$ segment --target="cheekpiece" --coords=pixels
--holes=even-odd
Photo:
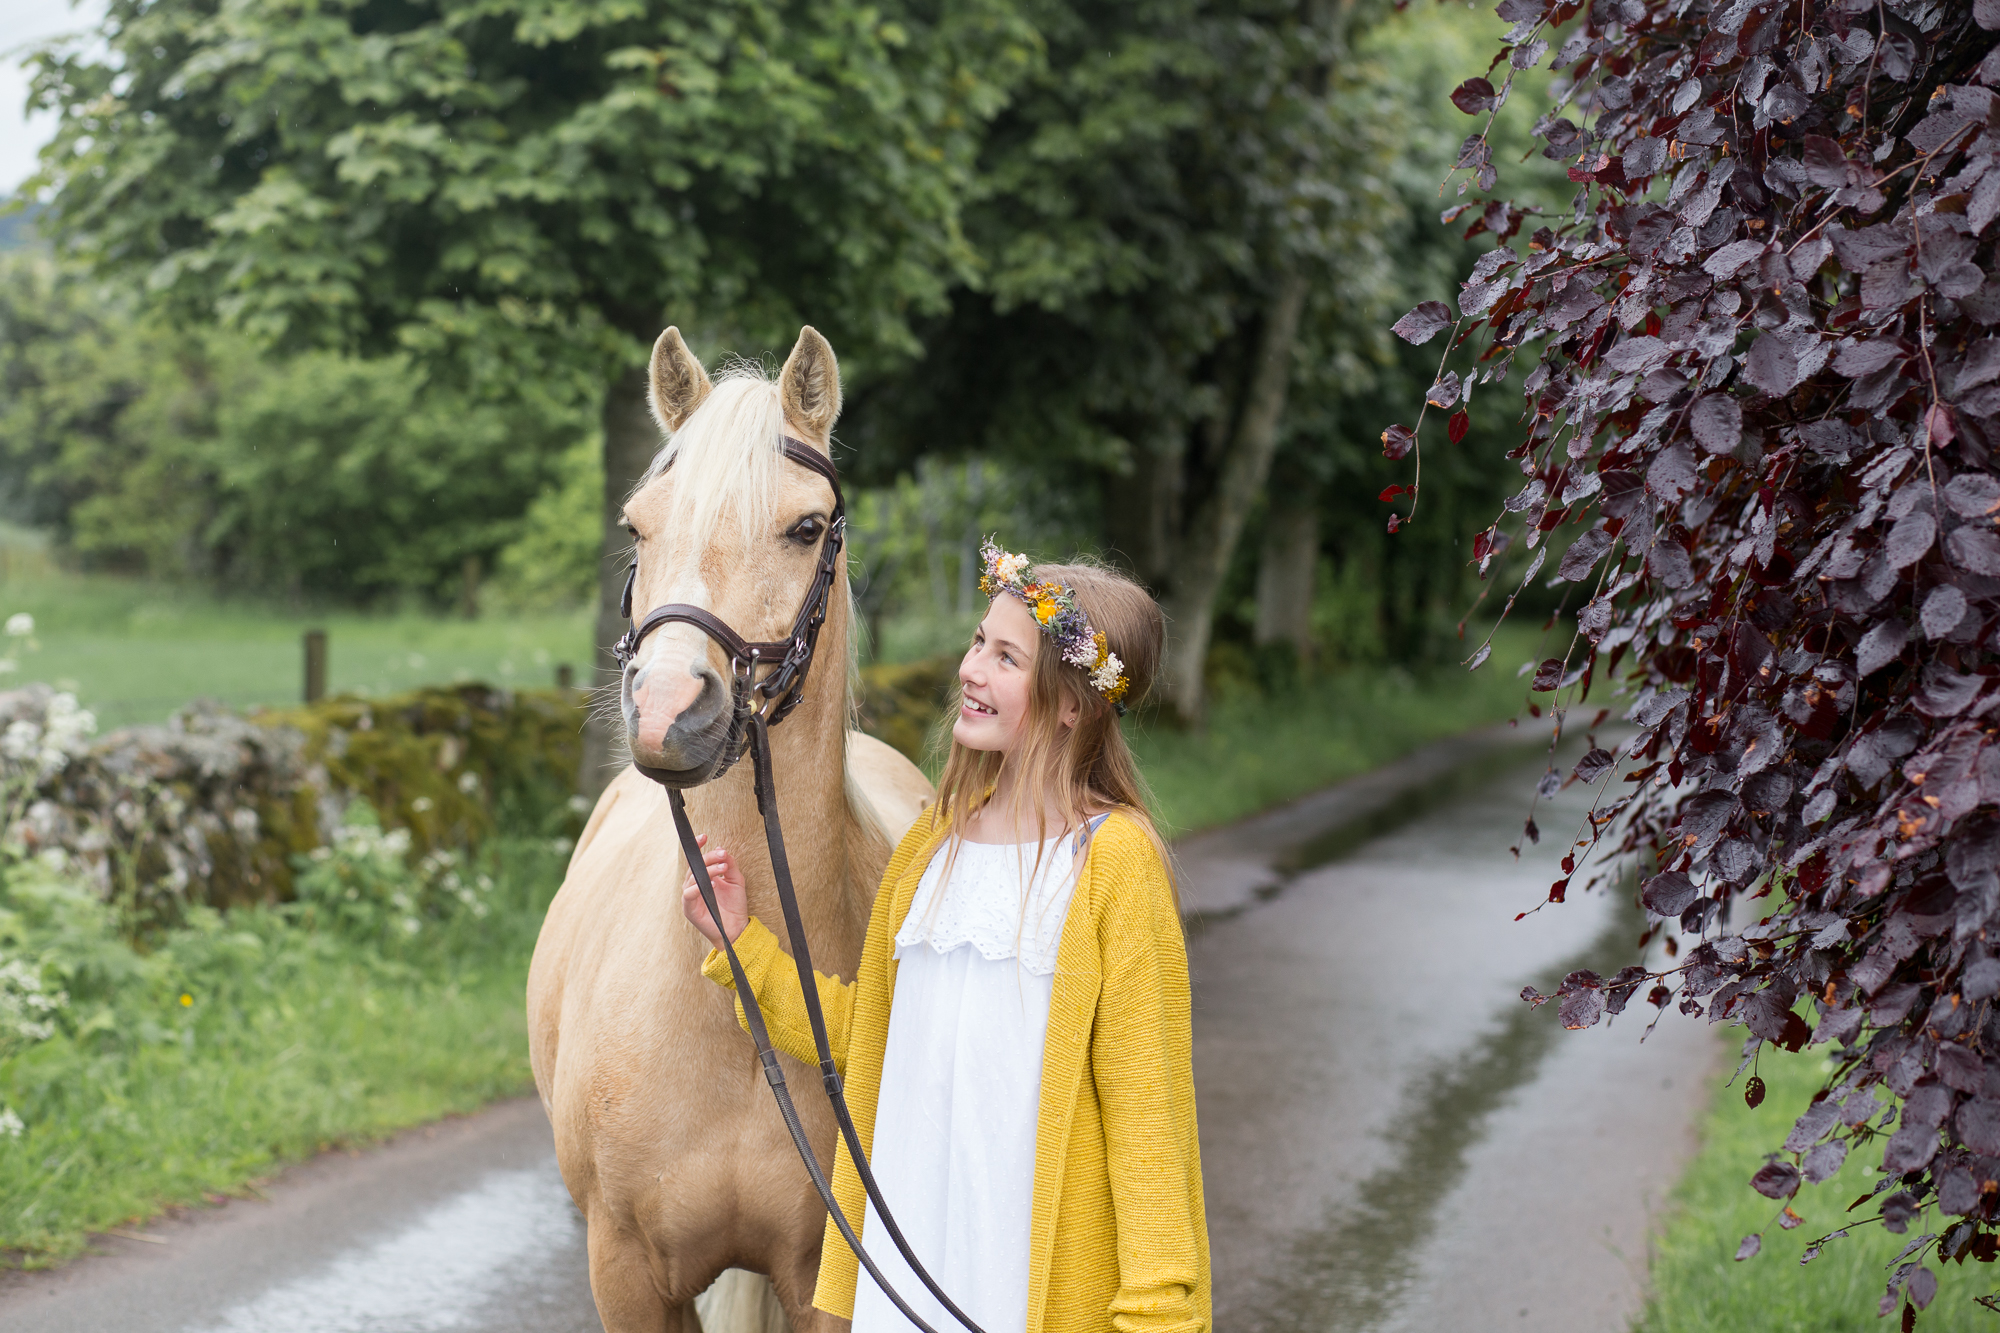
[[[1075,589],[1061,583],[1034,581],[1032,567],[1026,555],[1004,552],[989,537],[980,548],[984,568],[978,585],[989,598],[1005,591],[1028,606],[1044,633],[1055,642],[1064,661],[1086,672],[1091,684],[1122,716],[1126,709],[1123,701],[1131,685],[1120,658],[1110,650],[1106,636],[1093,628],[1077,603]]]

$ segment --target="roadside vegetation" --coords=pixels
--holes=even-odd
[[[162,1208],[245,1191],[284,1163],[333,1145],[359,1142],[525,1090],[529,1082],[521,985],[540,918],[560,879],[564,848],[549,840],[493,840],[476,859],[435,854],[409,865],[406,840],[368,824],[364,807],[323,858],[303,858],[296,902],[219,912],[194,907],[181,925],[133,941],[114,907],[28,860],[9,867],[0,891],[0,1115],[0,1246],[15,1263],[38,1267],[78,1253],[88,1232],[138,1224]]]
[[[1789,1055],[1766,1044],[1755,1067],[1768,1089],[1759,1108],[1745,1106],[1745,1086],[1751,1070],[1718,1087],[1700,1129],[1702,1147],[1675,1189],[1673,1211],[1655,1247],[1651,1268],[1652,1296],[1634,1333],[1874,1333],[1896,1326],[1876,1312],[1904,1249],[1942,1228],[1934,1208],[1911,1219],[1903,1235],[1886,1231],[1872,1202],[1848,1213],[1849,1205],[1875,1191],[1881,1179],[1883,1137],[1853,1151],[1840,1171],[1817,1185],[1807,1184],[1788,1204],[1804,1220],[1789,1231],[1781,1226],[1781,1205],[1746,1188],[1834,1066],[1817,1051]],[[2000,1287],[2000,1271],[1969,1258],[1962,1265],[1925,1254],[1921,1261],[1938,1280],[1937,1295],[1923,1315],[1923,1327],[1955,1333],[1991,1333],[1997,1315],[1975,1302]],[[1809,1245],[1843,1226],[1852,1234],[1829,1242],[1809,1264],[1799,1263]],[[1761,1252],[1741,1263],[1733,1259],[1745,1235],[1760,1234]],[[1743,1030],[1731,1026],[1729,1071]]]

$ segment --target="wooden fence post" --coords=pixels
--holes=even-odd
[[[321,699],[326,695],[327,677],[327,636],[324,630],[306,630],[303,640],[304,652],[304,701],[309,704]]]

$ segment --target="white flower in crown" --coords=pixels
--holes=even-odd
[[[1107,653],[1102,664],[1098,666],[1091,676],[1091,684],[1101,693],[1107,693],[1116,688],[1123,673],[1123,664],[1115,653]]]
[[[1088,672],[1097,665],[1098,651],[1094,638],[1079,635],[1063,650],[1063,660]]]
[[[1000,580],[1009,583],[1019,582],[1030,563],[1024,554],[1003,554],[997,562],[997,573]]]

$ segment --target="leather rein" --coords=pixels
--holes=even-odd
[[[800,704],[830,599],[845,534],[845,507],[837,472],[829,457],[797,439],[781,436],[783,456],[823,477],[832,488],[835,504],[812,579],[786,640],[749,643],[709,610],[688,604],[664,604],[632,624],[632,600],[638,566],[636,555],[628,572],[620,607],[629,627],[612,648],[623,672],[649,633],[667,623],[690,623],[713,639],[731,657],[732,726],[715,762],[694,775],[635,764],[641,774],[664,785],[684,857],[718,932],[765,1078],[809,1176],[840,1233],[875,1283],[906,1318],[924,1333],[936,1333],[887,1282],[838,1203],[798,1115],[749,977],[727,934],[700,846],[685,809],[682,790],[720,777],[747,749],[752,759],[755,794],[825,1089],[844,1141],[868,1196],[898,1251],[926,1288],[971,1333],[984,1333],[939,1286],[913,1252],[880,1191],[850,1111],[832,1054],[808,943],[783,838],[773,780],[768,732]]]

